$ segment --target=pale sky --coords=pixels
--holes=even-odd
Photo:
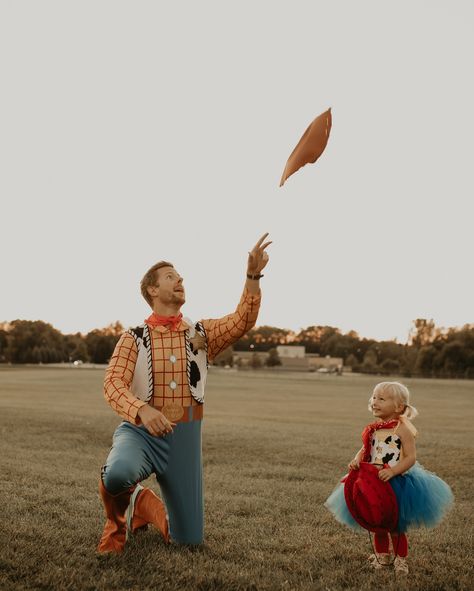
[[[0,320],[45,320],[63,332],[85,332],[119,320],[126,326],[140,324],[150,311],[139,293],[139,282],[146,269],[161,259],[171,260],[185,279],[188,300],[182,312],[194,319],[222,316],[236,308],[244,281],[247,252],[263,232],[271,233],[270,261],[262,281],[263,301],[258,323],[296,330],[312,325],[330,325],[368,337],[405,341],[413,318],[433,318],[438,326],[457,326],[474,322],[472,145],[474,136],[472,68],[474,7],[471,1],[257,1],[158,2],[154,1],[0,1],[0,179],[1,217],[0,250],[2,274]],[[334,124],[326,151],[317,163],[303,168],[278,188],[285,162],[310,121],[331,106]]]

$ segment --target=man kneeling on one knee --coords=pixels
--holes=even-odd
[[[249,253],[245,289],[235,312],[219,319],[208,319],[195,322],[183,317],[180,310],[185,302],[183,279],[170,262],[161,261],[150,268],[141,281],[141,293],[154,311],[143,324],[125,332],[118,342],[106,372],[104,387],[106,401],[124,419],[114,433],[112,448],[102,469],[99,488],[107,519],[98,548],[99,553],[122,553],[128,535],[152,523],[160,532],[165,542],[173,541],[184,544],[200,544],[203,540],[203,513],[201,428],[208,361],[239,339],[255,325],[261,298],[259,282],[262,271],[269,259],[265,250],[270,243],[266,233]],[[162,500],[150,489],[138,484],[155,473],[161,492]]]

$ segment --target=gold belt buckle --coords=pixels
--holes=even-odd
[[[183,417],[185,408],[175,402],[166,403],[166,404],[162,407],[161,411],[169,421],[174,422],[178,421]]]

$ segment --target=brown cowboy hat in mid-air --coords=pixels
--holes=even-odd
[[[308,163],[314,163],[322,154],[327,144],[332,124],[331,108],[315,118],[306,130],[288,159],[280,181],[280,187],[285,183],[286,179],[303,166]]]
[[[398,522],[398,505],[396,496],[390,484],[379,479],[377,466],[361,461],[359,469],[350,471],[344,482],[344,494],[347,506],[355,521],[364,528],[372,532],[385,531],[396,531]]]

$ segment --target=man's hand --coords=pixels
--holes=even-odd
[[[264,268],[268,264],[269,257],[265,250],[273,241],[265,241],[269,234],[265,233],[260,239],[249,253],[248,260],[247,273],[253,275],[258,275]]]
[[[164,414],[147,404],[139,409],[137,414],[143,424],[151,435],[156,436],[162,436],[173,431],[173,427],[177,424],[169,421]]]

